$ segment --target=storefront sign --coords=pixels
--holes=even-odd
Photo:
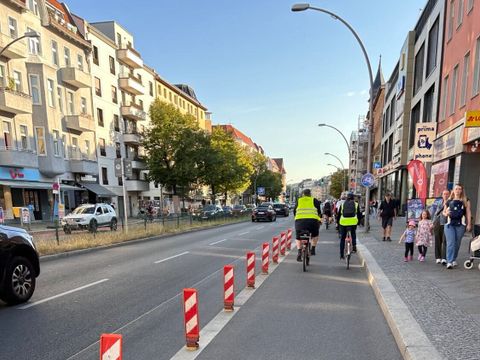
[[[80,177],[80,182],[97,182],[97,177],[90,175],[87,175]]]
[[[420,220],[422,211],[424,210],[424,205],[422,200],[420,199],[408,199],[407,202],[407,222],[410,220],[414,220],[418,222]]]
[[[438,197],[442,195],[443,190],[447,189],[448,183],[449,161],[447,160],[433,165],[431,169],[430,193],[430,197]]]
[[[0,166],[0,179],[8,180],[33,181],[40,181],[40,173],[38,169],[15,168],[8,167],[4,167]]]
[[[463,126],[459,126],[445,135],[437,139],[434,143],[434,162],[436,162],[455,155],[461,153],[463,150],[462,138],[464,129]]]
[[[422,123],[416,124],[416,135],[415,140],[414,159],[419,160],[425,163],[433,161],[433,144],[436,134],[436,122],[431,122],[429,123]]]
[[[412,179],[419,198],[425,200],[427,197],[427,181],[428,183],[427,177],[426,170],[423,163],[418,160],[411,160],[407,166],[407,169]]]
[[[480,142],[479,140],[475,140],[475,141],[464,146],[464,152],[469,153],[480,153]]]
[[[465,128],[478,127],[480,127],[480,111],[468,111],[466,112],[465,121]]]

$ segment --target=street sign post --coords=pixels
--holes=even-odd
[[[257,190],[257,195],[259,195],[264,196],[265,194],[265,187],[258,187]]]
[[[374,185],[375,181],[374,175],[370,173],[367,173],[363,175],[361,179],[361,182],[363,186],[369,188]]]

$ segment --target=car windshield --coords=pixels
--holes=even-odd
[[[282,204],[274,204],[273,207],[276,208],[281,208],[285,206]]]
[[[235,205],[233,208],[233,209],[238,210],[239,210],[243,209],[243,205]]]
[[[80,207],[75,209],[73,212],[73,214],[93,214],[95,209],[95,207],[93,206],[84,207],[86,206],[82,207]]]
[[[204,207],[203,210],[206,211],[212,211],[216,210],[216,209],[215,205],[208,205]]]

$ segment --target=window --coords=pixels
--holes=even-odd
[[[28,41],[29,54],[37,55],[41,55],[41,44],[40,37],[30,37],[29,36]],[[36,31],[30,28],[27,28],[27,32],[34,32]]]
[[[115,143],[116,154],[116,158],[121,158],[121,144],[117,142],[118,143]]]
[[[142,110],[144,109],[144,104],[143,100],[139,100],[139,105]]]
[[[59,109],[62,114],[64,113],[63,100],[63,96],[62,89],[61,87],[57,87],[57,102],[59,106]]]
[[[81,114],[85,115],[88,114],[87,109],[87,99],[85,97],[81,97]]]
[[[461,107],[465,105],[466,103],[467,86],[468,84],[469,73],[470,53],[467,53],[464,57],[463,71],[462,76],[462,81],[460,99],[460,105]]]
[[[454,113],[455,112],[456,100],[457,83],[458,77],[458,64],[454,67],[451,85],[450,101],[449,108],[449,113],[450,115]]]
[[[468,0],[467,11],[467,13],[471,13],[469,12],[473,9],[474,1],[475,0]]]
[[[58,46],[57,42],[52,40],[51,44],[52,56],[52,61],[54,65],[59,66],[58,48]]]
[[[105,139],[101,138],[99,138],[99,143],[100,155],[102,156],[106,156],[106,150],[105,143]]]
[[[74,96],[73,92],[68,91],[67,94],[67,106],[68,114],[70,115],[74,115],[75,113],[74,100]]]
[[[22,77],[20,72],[14,70],[13,75],[14,90],[20,92],[22,92],[23,88],[22,83]]]
[[[93,60],[94,64],[99,65],[99,61],[98,48],[95,46],[93,46]]]
[[[41,105],[40,84],[39,76],[37,75],[30,74],[29,76],[30,90],[31,95],[33,104],[37,105]]]
[[[24,125],[20,125],[20,149],[23,150],[28,150],[28,130],[27,126]]]
[[[99,78],[97,77],[93,78],[95,79],[95,93],[96,95],[101,97],[102,93],[101,92],[101,83]]]
[[[439,24],[439,19],[437,18],[429,32],[428,39],[428,46],[426,76],[427,78],[435,68],[437,63],[438,46]]]
[[[464,9],[464,0],[459,0],[458,2],[458,6],[457,23],[457,28],[461,25],[463,21]]]
[[[474,96],[478,94],[480,90],[480,36],[476,41],[476,49],[474,63],[474,72],[473,81],[472,92],[472,96]]]
[[[67,158],[66,143],[66,135],[62,135],[62,142],[63,154],[64,158]]]
[[[114,130],[118,132],[120,132],[120,129],[119,116],[116,114],[113,115],[114,119]]]
[[[149,82],[149,92],[150,96],[153,96],[153,83],[151,82]]]
[[[8,20],[9,34],[12,39],[16,39],[18,37],[18,33],[17,20],[13,18],[9,17]]]
[[[448,94],[449,79],[448,75],[447,75],[444,80],[442,95],[442,109],[441,120],[439,121],[442,121],[446,119],[446,114]]]
[[[117,35],[117,44],[119,48],[122,48],[122,38],[120,33],[115,34]]]
[[[416,55],[415,58],[414,89],[414,94],[416,94],[421,87],[423,82],[424,57],[424,45],[423,43]]]
[[[424,99],[423,118],[423,122],[429,122],[434,121],[433,114],[433,107],[435,91],[435,85],[431,85],[433,86],[426,92]]]
[[[115,63],[115,59],[111,56],[109,56],[109,62],[110,70],[111,74],[115,75],[116,74]]]
[[[410,148],[414,145],[415,141],[416,124],[420,122],[420,111],[421,101],[419,101],[412,110],[411,114],[410,125],[409,144],[409,148]]]
[[[4,145],[6,150],[11,149],[13,144],[12,142],[11,131],[11,126],[10,122],[6,121],[3,121],[3,135]]]
[[[450,40],[452,38],[454,25],[455,13],[455,7],[454,0],[450,0],[450,8],[449,6],[450,11],[448,23],[448,40]]]
[[[102,167],[102,183],[103,185],[107,185],[109,184],[108,181],[108,176],[107,169],[106,167]]]
[[[121,176],[117,178],[118,180],[118,184],[119,186],[123,186],[123,183],[122,176]]]
[[[6,86],[5,75],[5,69],[3,65],[0,65],[0,87],[4,87]]]
[[[99,108],[97,108],[97,115],[98,125],[102,127],[104,127],[103,110]]]
[[[164,88],[163,90],[164,98],[167,98],[167,90]]]
[[[33,12],[34,14],[38,16],[39,14],[39,12],[37,0],[28,0],[28,6],[29,10]]]
[[[78,138],[72,136],[71,139],[72,144],[71,147],[71,155],[70,155],[72,159],[80,159],[79,154],[78,142]]]
[[[64,47],[64,56],[65,66],[67,67],[71,67],[70,48]]]
[[[84,142],[85,146],[84,151],[85,149],[85,153],[88,159],[90,159],[90,142],[89,140],[85,140]]]
[[[112,85],[111,87],[112,101],[113,103],[117,104],[118,102],[117,93],[117,89],[116,87]]]
[[[55,107],[54,98],[55,97],[54,92],[54,81],[50,79],[47,79],[47,89],[48,105],[51,107]]]
[[[45,156],[47,155],[46,151],[45,140],[45,131],[44,127],[35,127],[35,128],[37,155],[41,156]]]
[[[78,69],[82,71],[84,70],[83,57],[81,54],[78,54],[77,57],[77,65]]]
[[[59,143],[60,139],[60,135],[58,130],[53,130],[53,146],[54,156],[60,156],[60,145]]]
[[[396,120],[396,116],[395,111],[396,113],[396,107],[395,109],[396,103],[395,98],[394,98],[391,103],[390,114],[390,119],[389,128],[390,128],[394,125]]]

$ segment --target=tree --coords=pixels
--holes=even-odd
[[[282,184],[282,178],[281,174],[273,172],[269,170],[265,170],[265,171],[258,175],[256,183],[257,187],[265,187],[265,194],[267,198],[275,199],[281,194],[283,185]]]
[[[342,190],[344,189],[344,185],[348,179],[346,171],[341,170],[337,170],[331,177],[330,195],[337,199],[341,197]]]
[[[166,103],[156,99],[151,106],[150,110],[151,126],[146,132],[145,136],[144,145],[147,155],[147,163],[149,171],[148,176],[149,180],[159,183],[172,189],[174,195],[176,195],[179,187],[183,194],[193,183],[197,183],[200,176],[200,168],[199,164],[202,162],[201,153],[203,145],[206,141],[206,135],[198,126],[194,117],[190,115],[184,115],[172,105]]]

